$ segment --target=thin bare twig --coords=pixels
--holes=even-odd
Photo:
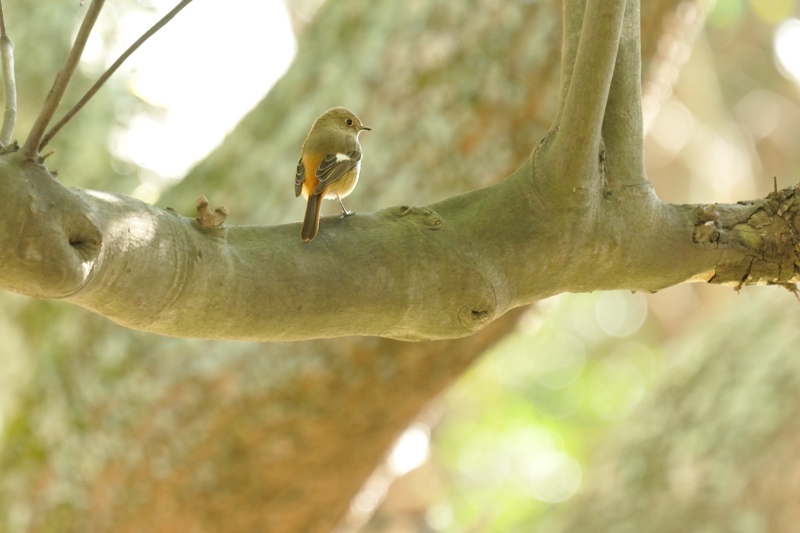
[[[13,51],[14,46],[7,34],[4,19],[4,15],[1,0],[0,3],[0,61],[2,69],[3,81],[5,97],[5,108],[3,118],[2,128],[0,128],[0,147],[8,146],[11,142],[16,123],[17,107],[17,99]]]
[[[38,154],[40,144],[48,125],[60,104],[64,94],[78,65],[81,56],[89,36],[103,6],[105,0],[92,0],[75,40],[62,68],[57,75],[33,127],[27,138],[22,150],[25,158],[33,160]]]
[[[52,127],[44,136],[39,146],[40,152],[44,147],[60,130],[98,91],[102,86],[134,51],[142,44],[166,24],[193,0],[182,0],[179,4],[157,22],[123,53],[119,57],[106,71],[77,103],[61,118],[59,122]]]

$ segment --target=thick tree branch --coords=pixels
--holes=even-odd
[[[179,4],[157,22],[126,50],[118,58],[103,74],[87,92],[43,137],[39,146],[40,152],[49,142],[73,116],[79,112],[84,106],[127,59],[135,51],[154,34],[165,25],[187,5],[193,0],[182,0]]]
[[[0,129],[0,147],[8,146],[11,142],[16,123],[17,107],[16,78],[15,80],[14,56],[13,52],[14,48],[13,43],[8,36],[6,31],[5,20],[2,4],[0,1],[0,64],[2,71],[5,102],[2,127]]]
[[[173,336],[249,340],[289,340],[351,335],[369,335],[407,339],[433,339],[468,336],[511,309],[557,293],[615,289],[651,291],[695,278],[735,284],[762,282],[781,283],[796,281],[793,229],[800,211],[794,189],[752,204],[727,206],[677,206],[662,203],[649,194],[629,195],[622,201],[610,201],[592,218],[576,218],[573,211],[549,212],[530,188],[528,164],[498,184],[425,207],[396,207],[343,219],[323,218],[319,238],[310,244],[300,242],[298,223],[271,227],[210,227],[121,195],[64,189],[44,168],[8,156],[0,161],[0,193],[18,212],[7,211],[0,226],[0,248],[7,250],[0,265],[0,286],[37,297],[66,299],[129,327]],[[672,260],[663,261],[667,249]]]
[[[605,147],[604,158],[604,173],[609,189],[628,186],[650,186],[645,173],[642,104],[641,87],[642,83],[641,74],[640,15],[639,1],[629,0],[626,4],[622,30],[614,71],[603,122],[602,136]]]
[[[60,104],[79,62],[87,41],[102,8],[105,0],[92,0],[70,51],[62,68],[57,75],[51,88],[43,104],[39,115],[21,150],[27,160],[38,160],[39,147],[47,127]]]
[[[306,339],[348,335],[373,335],[406,339],[436,339],[469,335],[513,308],[553,294],[607,289],[654,290],[692,279],[738,284],[754,282],[784,283],[796,280],[794,261],[794,190],[777,206],[775,197],[746,206],[679,206],[660,203],[649,188],[625,188],[610,195],[588,190],[594,208],[586,210],[585,196],[562,188],[570,180],[560,165],[545,165],[534,173],[538,150],[517,172],[495,185],[424,207],[396,207],[343,220],[324,218],[320,238],[310,245],[299,242],[296,223],[273,227],[229,227],[200,223],[119,195],[65,189],[43,168],[10,155],[2,160],[3,197],[19,210],[2,219],[2,249],[12,251],[3,256],[0,286],[34,296],[66,299],[130,327],[174,336],[258,340]],[[598,140],[593,148],[551,144],[545,156],[561,162],[598,153],[600,124],[609,131],[615,149],[640,142],[639,119],[634,111],[638,104],[637,9],[620,3],[589,2],[583,21],[577,57],[564,107],[560,136],[569,122]],[[585,106],[598,125],[585,128],[572,116]],[[621,74],[612,85],[617,49],[632,74]],[[606,109],[605,94],[613,90],[607,124],[595,108]],[[763,211],[769,223],[750,218]],[[673,259],[664,262],[665,248]]]
[[[555,159],[552,163],[559,181],[548,185],[566,191],[578,188],[598,189],[598,155],[604,116],[619,45],[626,0],[587,0],[577,47],[572,43],[567,47],[571,50],[575,49],[576,54],[563,103],[554,143]],[[569,27],[573,26],[575,14],[565,18]]]

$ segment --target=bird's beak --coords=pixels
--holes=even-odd
[[[372,128],[362,125],[360,128],[360,130],[364,130],[371,131]]]

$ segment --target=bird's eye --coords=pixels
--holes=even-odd
[[[353,120],[349,118],[347,120],[346,118],[346,123],[348,126],[352,126],[353,124]]]

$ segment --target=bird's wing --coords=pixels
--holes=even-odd
[[[326,155],[317,167],[315,175],[319,181],[314,194],[318,194],[345,175],[359,164],[362,154],[358,148],[345,153],[338,153]]]

